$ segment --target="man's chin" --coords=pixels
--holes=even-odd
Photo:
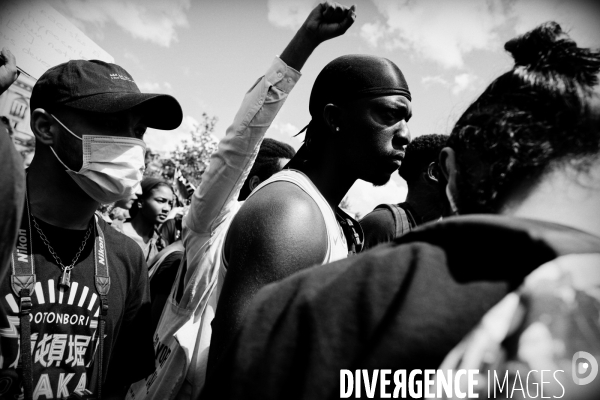
[[[391,174],[387,175],[382,175],[375,177],[370,178],[372,179],[366,180],[369,182],[375,187],[380,187],[385,185],[389,182],[391,178]]]

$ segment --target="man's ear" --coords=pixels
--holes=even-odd
[[[440,153],[439,167],[447,182],[445,189],[449,207],[452,215],[459,215],[459,210],[456,201],[458,195],[457,186],[457,178],[459,171],[456,162],[456,156],[454,150],[449,147],[445,147]]]
[[[429,164],[426,171],[426,179],[430,181],[436,185],[439,181],[440,175],[440,171],[436,161],[434,161]]]
[[[325,106],[323,110],[323,119],[330,132],[337,134],[343,132],[342,121],[342,109],[335,105],[330,103]]]
[[[445,147],[440,153],[439,167],[447,182],[447,185],[446,185],[455,197],[457,196],[457,177],[459,173],[458,167],[456,163],[456,155],[453,149],[449,147]]]
[[[38,141],[49,146],[55,144],[55,136],[58,131],[55,127],[54,118],[47,112],[43,109],[39,108],[32,112],[30,125],[33,133]]]
[[[249,182],[249,186],[250,192],[254,191],[254,190],[261,182],[260,178],[256,175],[254,175],[250,178]]]
[[[457,167],[456,169],[456,164],[455,153],[453,149],[449,147],[444,147],[441,151],[438,165],[441,172],[443,174],[447,181],[450,181],[453,176],[455,178]]]

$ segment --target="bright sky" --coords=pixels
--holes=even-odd
[[[308,102],[313,82],[322,67],[337,56],[354,53],[372,54],[389,58],[401,68],[409,84],[413,100],[413,117],[409,124],[413,137],[430,133],[449,133],[458,116],[494,78],[511,67],[511,59],[503,50],[503,44],[517,34],[525,32],[543,21],[556,20],[581,46],[600,47],[600,8],[592,1],[554,0],[358,0],[357,19],[346,35],[322,44],[303,68],[303,75],[266,136],[287,142],[298,149],[302,139],[291,137],[309,122]],[[115,62],[130,72],[143,92],[162,92],[172,94],[181,103],[185,117],[182,126],[175,132],[149,130],[145,139],[152,150],[171,151],[183,139],[188,138],[191,127],[206,112],[219,118],[215,135],[220,139],[232,120],[244,94],[283,49],[317,1],[305,0],[48,0],[48,2],[115,58]],[[349,191],[352,211],[363,215],[380,203],[396,203],[404,200],[407,185],[395,174],[389,185],[375,189],[361,180]]]

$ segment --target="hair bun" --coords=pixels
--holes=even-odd
[[[600,51],[584,48],[580,48],[562,29],[557,22],[547,22],[520,36],[509,41],[505,45],[505,50],[510,52],[515,62],[515,67],[523,66],[532,72],[549,73],[557,73],[573,79],[583,85],[592,86],[598,83],[598,73],[600,69]]]

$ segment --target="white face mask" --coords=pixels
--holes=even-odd
[[[83,139],[78,137],[60,121],[52,115],[55,120],[67,131],[82,142],[83,150],[83,164],[79,172],[69,169],[60,159],[52,147],[50,148],[58,160],[67,170],[72,179],[93,199],[103,204],[111,203],[128,197],[134,193],[139,192],[145,166],[145,143],[140,139],[131,138],[93,135],[84,135]]]

